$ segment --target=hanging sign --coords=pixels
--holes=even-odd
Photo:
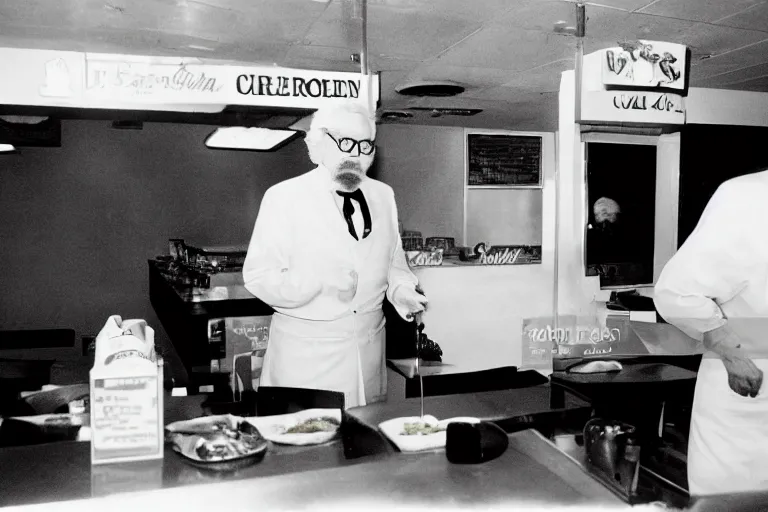
[[[679,44],[655,41],[636,40],[638,41],[621,42],[618,47],[602,50],[603,55],[601,71],[603,85],[618,86],[622,88],[645,87],[659,87],[684,90],[686,82],[686,68],[687,48]]]
[[[86,96],[89,101],[112,99],[128,104],[134,102],[172,105],[176,104],[239,105],[297,108],[317,108],[321,105],[341,101],[365,101],[368,89],[366,77],[358,73],[300,70],[275,67],[239,66],[221,65],[184,61],[177,62],[130,59],[124,56],[104,56],[96,54],[86,54]],[[373,75],[372,93],[378,102],[378,75]]]
[[[368,103],[368,90],[375,105],[380,99],[379,75],[375,74],[368,76],[353,72],[333,72],[240,64],[226,64],[218,61],[182,58],[67,52],[5,48],[0,48],[0,59],[8,69],[14,69],[14,79],[0,82],[0,95],[4,104],[86,108],[173,110],[178,111],[219,111],[227,105],[235,105],[311,109],[341,101],[358,101]]]

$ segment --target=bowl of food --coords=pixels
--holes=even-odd
[[[288,414],[248,418],[247,421],[257,428],[267,440],[278,444],[299,445],[308,445],[321,444],[335,440],[341,428],[341,409],[308,409],[299,412]]]
[[[190,463],[210,469],[225,470],[234,470],[260,461],[266,453],[268,444],[257,428],[240,417],[229,415],[201,417],[193,420],[172,423],[166,426],[166,440],[171,443],[174,450]]]

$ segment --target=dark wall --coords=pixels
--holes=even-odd
[[[735,177],[768,168],[768,128],[714,125],[686,125],[681,132],[680,199],[679,212],[678,239],[679,247],[685,241],[695,227],[707,203],[721,183]]]
[[[73,328],[79,336],[97,333],[111,313],[128,318],[145,318],[164,337],[148,298],[147,260],[168,251],[168,238],[176,237],[200,244],[239,244],[248,242],[264,191],[271,185],[312,168],[301,139],[272,154],[207,150],[203,140],[213,129],[209,126],[173,124],[145,124],[142,131],[114,130],[107,121],[63,121],[62,148],[23,148],[20,155],[0,155],[0,258],[2,262],[0,304],[0,330],[24,329]]]

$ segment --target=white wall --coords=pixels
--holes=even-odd
[[[414,269],[430,300],[429,311],[424,315],[425,333],[442,347],[444,361],[463,372],[519,364],[522,356],[522,319],[528,317],[552,316],[553,306],[555,174],[556,159],[555,136],[551,133],[541,133],[543,140],[543,188],[511,192],[542,195],[543,201],[520,201],[514,213],[522,219],[536,216],[544,227],[538,237],[542,245],[542,263],[537,265],[487,266],[470,267],[450,266]],[[384,125],[379,128],[376,141],[382,146],[381,161],[377,164],[376,177],[394,187],[401,217],[406,228],[420,230],[425,237],[439,235],[453,236],[461,244],[464,212],[464,128],[452,128],[399,125]]]
[[[555,180],[556,154],[554,133],[539,133],[542,137],[542,189],[524,191],[542,195],[541,205],[536,205],[541,221],[542,264],[532,265],[483,266],[471,267],[452,266],[415,268],[415,272],[430,299],[429,311],[424,316],[425,332],[442,347],[444,362],[460,367],[463,372],[506,366],[521,366],[523,358],[523,318],[552,318],[554,308]],[[522,216],[537,217],[536,212],[521,211]]]
[[[421,231],[424,237],[435,236],[454,237],[460,244],[463,230],[463,127],[435,127],[385,124],[378,127],[376,166],[372,175],[393,187],[397,199],[399,215],[405,229]]]
[[[753,126],[768,126],[768,93],[698,88],[690,88],[685,101],[686,109],[686,122],[690,124],[707,124]]]

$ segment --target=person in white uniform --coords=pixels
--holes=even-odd
[[[721,185],[710,200],[693,232],[664,268],[655,289],[655,303],[660,316],[702,343],[707,351],[703,357],[698,374],[693,405],[688,452],[688,471],[689,489],[692,495],[707,495],[768,489],[768,393],[765,389],[763,377],[768,368],[768,200],[768,170],[730,179]]]
[[[243,272],[245,288],[275,309],[260,385],[331,390],[345,393],[345,407],[360,406],[385,399],[387,386],[385,363],[385,320],[382,307],[385,294],[403,319],[413,320],[427,309],[427,301],[407,263],[401,242],[395,198],[392,187],[366,176],[375,156],[376,121],[364,105],[347,103],[319,110],[314,115],[305,139],[315,169],[269,188],[263,197],[244,264]]]

